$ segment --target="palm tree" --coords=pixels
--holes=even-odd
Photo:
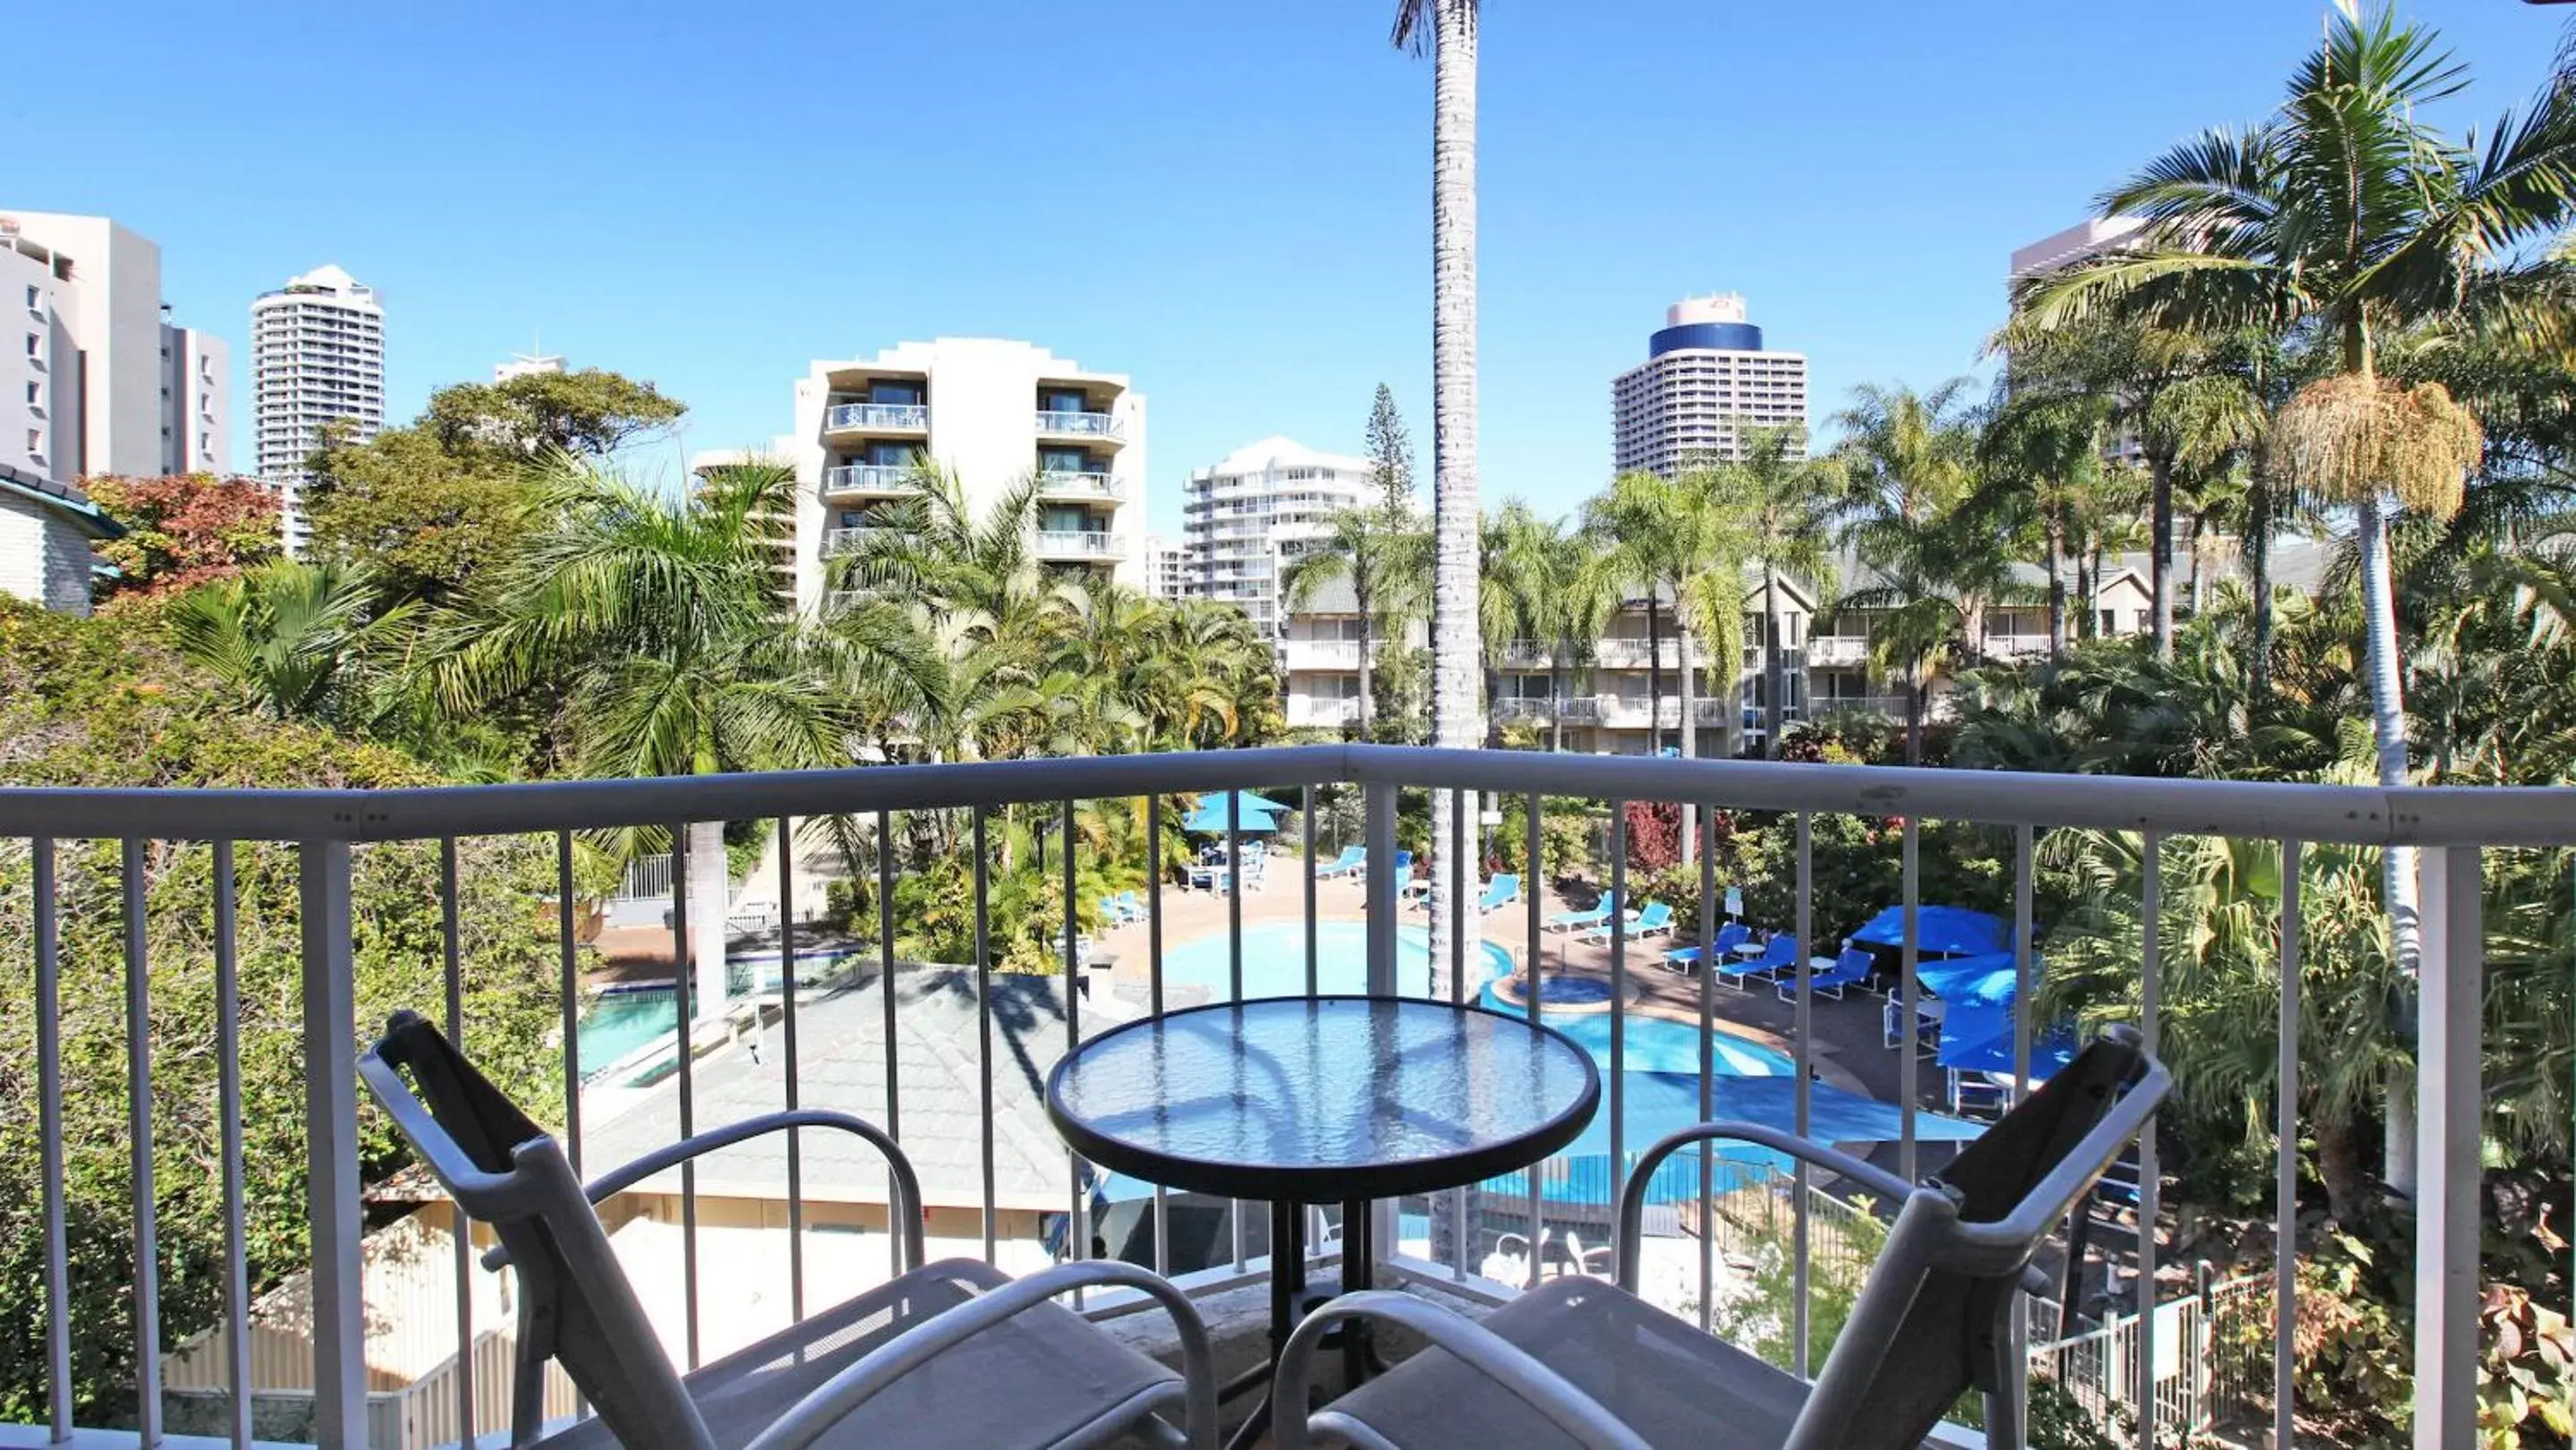
[[[764,466],[734,470],[687,497],[633,485],[591,463],[557,456],[538,466],[541,525],[490,567],[431,666],[441,700],[461,715],[545,684],[560,689],[575,768],[592,777],[645,777],[844,765],[862,708],[872,702],[925,714],[938,702],[942,674],[925,648],[863,653],[822,649],[778,599],[769,521],[793,506],[793,472]],[[724,919],[729,891],[722,821],[689,824],[690,916],[700,1012],[720,1012],[724,999]],[[629,832],[619,844],[630,855],[644,842]]]
[[[2013,341],[1976,452],[1983,480],[1978,507],[1987,517],[2013,517],[2039,533],[2046,584],[2051,658],[2063,658],[2071,642],[2067,564],[2080,558],[2081,512],[2089,490],[2099,477],[2112,405],[2085,365],[2084,346],[2047,334]]]
[[[1834,520],[1848,497],[1844,472],[1837,458],[1809,459],[1803,426],[1747,428],[1741,434],[1741,459],[1720,465],[1709,477],[1720,511],[1741,521],[1748,560],[1760,568],[1763,598],[1762,661],[1766,710],[1765,756],[1779,759],[1787,698],[1781,600],[1782,576],[1801,578],[1818,599],[1832,598],[1838,587],[1833,552]]]
[[[1585,527],[1599,543],[1598,568],[1604,575],[1644,592],[1649,616],[1649,739],[1661,749],[1660,610],[1670,600],[1676,644],[1681,757],[1695,758],[1697,730],[1694,637],[1703,642],[1709,659],[1723,661],[1730,686],[1740,670],[1744,608],[1742,569],[1750,546],[1743,520],[1722,507],[1705,471],[1669,480],[1653,473],[1633,472],[1615,478],[1607,491],[1586,504]],[[1682,850],[1686,864],[1695,853],[1694,809],[1684,804]],[[1723,739],[1732,737],[1731,710]]]
[[[2275,422],[2271,462],[2293,489],[2356,513],[2379,783],[2397,787],[2410,777],[2403,680],[2387,535],[2394,510],[2443,519],[2456,511],[2482,442],[2476,422],[2441,386],[2380,376],[2379,347],[2389,336],[2480,321],[2511,325],[2565,298],[2565,268],[2552,260],[2521,260],[2517,249],[2562,227],[2576,212],[2576,89],[2553,79],[2519,121],[2508,111],[2483,145],[2474,133],[2456,143],[2416,117],[2465,88],[2467,69],[2436,48],[2435,34],[2381,9],[2365,17],[2350,1],[2329,15],[2326,36],[2293,76],[2281,109],[2250,129],[2219,128],[2162,156],[2102,199],[2104,209],[2147,219],[2144,241],[2028,284],[2022,306],[2041,326],[2100,313],[2202,332],[2244,326],[2301,327],[2332,349],[2333,373],[2301,389]],[[2401,974],[2411,980],[2417,964],[2418,889],[2412,848],[2385,852],[2385,890]],[[2411,1190],[2411,1162],[2393,1154],[2400,1192]]]
[[[1842,596],[1834,610],[1872,613],[1872,668],[1906,686],[1908,763],[1921,763],[1928,691],[1935,677],[1962,662],[1976,663],[1987,609],[2027,593],[2014,579],[2012,538],[1980,514],[1975,460],[1978,430],[1961,403],[1967,381],[1958,378],[1921,395],[1902,387],[1862,386],[1836,421],[1847,433],[1841,452],[1852,481],[1842,541],[1871,573],[1866,583]]]
[[[345,722],[370,710],[369,656],[406,633],[416,611],[409,603],[385,610],[376,578],[363,567],[276,560],[243,574],[202,584],[182,595],[170,606],[167,617],[173,640],[182,655],[214,675],[245,710],[270,719]]]
[[[1308,608],[1327,585],[1347,584],[1364,633],[1358,652],[1360,711],[1357,735],[1370,739],[1373,726],[1373,656],[1381,644],[1401,640],[1404,626],[1419,616],[1431,563],[1432,541],[1412,511],[1377,507],[1340,509],[1327,519],[1324,536],[1285,568],[1281,581],[1284,606],[1292,612]]]
[[[1477,552],[1482,518],[1477,493],[1476,224],[1476,77],[1480,0],[1399,0],[1391,38],[1397,48],[1431,51],[1434,60],[1433,221],[1434,532],[1437,558],[1433,594],[1433,744],[1462,749],[1476,744],[1478,651],[1468,645],[1479,624]],[[1462,912],[1458,926],[1473,941],[1479,931],[1471,903],[1445,903],[1435,881],[1430,946],[1435,963],[1451,960],[1448,905]],[[1433,838],[1443,844],[1457,839],[1452,814],[1459,806],[1455,792],[1437,791],[1433,800]]]

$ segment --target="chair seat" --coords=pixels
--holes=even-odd
[[[1782,1445],[1807,1396],[1804,1382],[1603,1281],[1561,1277],[1519,1297],[1484,1320],[1483,1326],[1544,1362],[1619,1418],[1657,1450],[1721,1450]],[[1362,1422],[1403,1450],[1466,1446],[1479,1450],[1578,1450],[1580,1444],[1500,1385],[1441,1350],[1428,1349],[1327,1407]]]
[[[825,1434],[818,1445],[844,1447],[1039,1447],[1055,1445],[1113,1416],[1128,1422],[1157,1405],[1179,1405],[1183,1380],[1163,1365],[1118,1343],[1060,1304],[1034,1306],[911,1370]],[[1007,1276],[976,1260],[948,1260],[925,1266],[685,1376],[684,1383],[720,1450],[738,1450],[827,1379],[901,1332],[1009,1281]],[[539,1443],[549,1450],[605,1450],[617,1441],[595,1417]]]

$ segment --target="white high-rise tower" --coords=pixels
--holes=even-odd
[[[1803,426],[1807,421],[1807,360],[1803,354],[1766,350],[1761,328],[1749,323],[1743,298],[1735,293],[1685,299],[1668,309],[1666,326],[1651,335],[1649,360],[1613,381],[1616,470],[1645,470],[1671,477],[1698,460],[1740,459],[1742,426]]]
[[[283,538],[288,551],[301,556],[311,536],[303,505],[308,457],[321,443],[327,426],[345,420],[355,441],[370,441],[384,425],[384,314],[376,293],[336,265],[326,265],[256,299],[251,308],[256,472],[281,490]]]

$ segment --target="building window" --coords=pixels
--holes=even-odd
[[[26,355],[32,358],[39,356],[41,339],[39,334],[29,333],[26,339]]]
[[[41,310],[41,295],[38,287],[30,284],[26,289],[26,305],[32,310]]]
[[[41,396],[40,385],[32,380],[25,384],[25,401],[29,407],[41,406]]]

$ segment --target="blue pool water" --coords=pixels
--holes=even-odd
[[[1306,939],[1304,922],[1245,926],[1242,949],[1244,992],[1246,1000],[1306,995]],[[1366,925],[1358,922],[1321,922],[1316,924],[1317,987],[1326,996],[1366,993]],[[1231,957],[1228,934],[1220,932],[1166,949],[1164,957],[1165,984],[1206,986],[1213,1002],[1231,999]],[[1405,925],[1398,933],[1398,996],[1432,996],[1432,977],[1427,929]],[[1482,969],[1470,962],[1470,990],[1476,990],[1513,968],[1508,952],[1492,943],[1482,943]]]
[[[1621,1146],[1630,1161],[1661,1138],[1703,1120],[1699,1083],[1701,1034],[1697,1025],[1638,1013],[1621,1014],[1623,1141]],[[1600,1109],[1582,1135],[1542,1172],[1542,1190],[1551,1199],[1606,1203],[1610,1196],[1610,1056],[1614,1025],[1612,1013],[1543,1013],[1543,1020],[1590,1054],[1605,1078]],[[1797,1070],[1792,1057],[1721,1031],[1710,1034],[1715,1079],[1790,1078]],[[1679,1201],[1697,1193],[1697,1153],[1677,1153],[1657,1173],[1651,1199],[1660,1202]],[[1741,1143],[1721,1143],[1716,1150],[1720,1159],[1745,1171],[1788,1167],[1786,1156]],[[1526,1178],[1515,1173],[1486,1186],[1506,1195],[1526,1192]],[[1489,987],[1483,1005],[1519,1015],[1521,1010],[1502,1004]],[[1721,1084],[1715,1117],[1730,1116]]]
[[[617,988],[602,993],[583,1008],[576,1025],[576,1044],[584,1080],[595,1080],[625,1057],[657,1041],[673,1041],[677,1017],[675,991],[665,984]],[[728,956],[733,992],[750,991],[755,980],[763,991],[777,991],[781,982],[778,951],[773,949]],[[817,970],[827,971],[852,952],[835,949],[798,953],[799,981],[810,980]]]

